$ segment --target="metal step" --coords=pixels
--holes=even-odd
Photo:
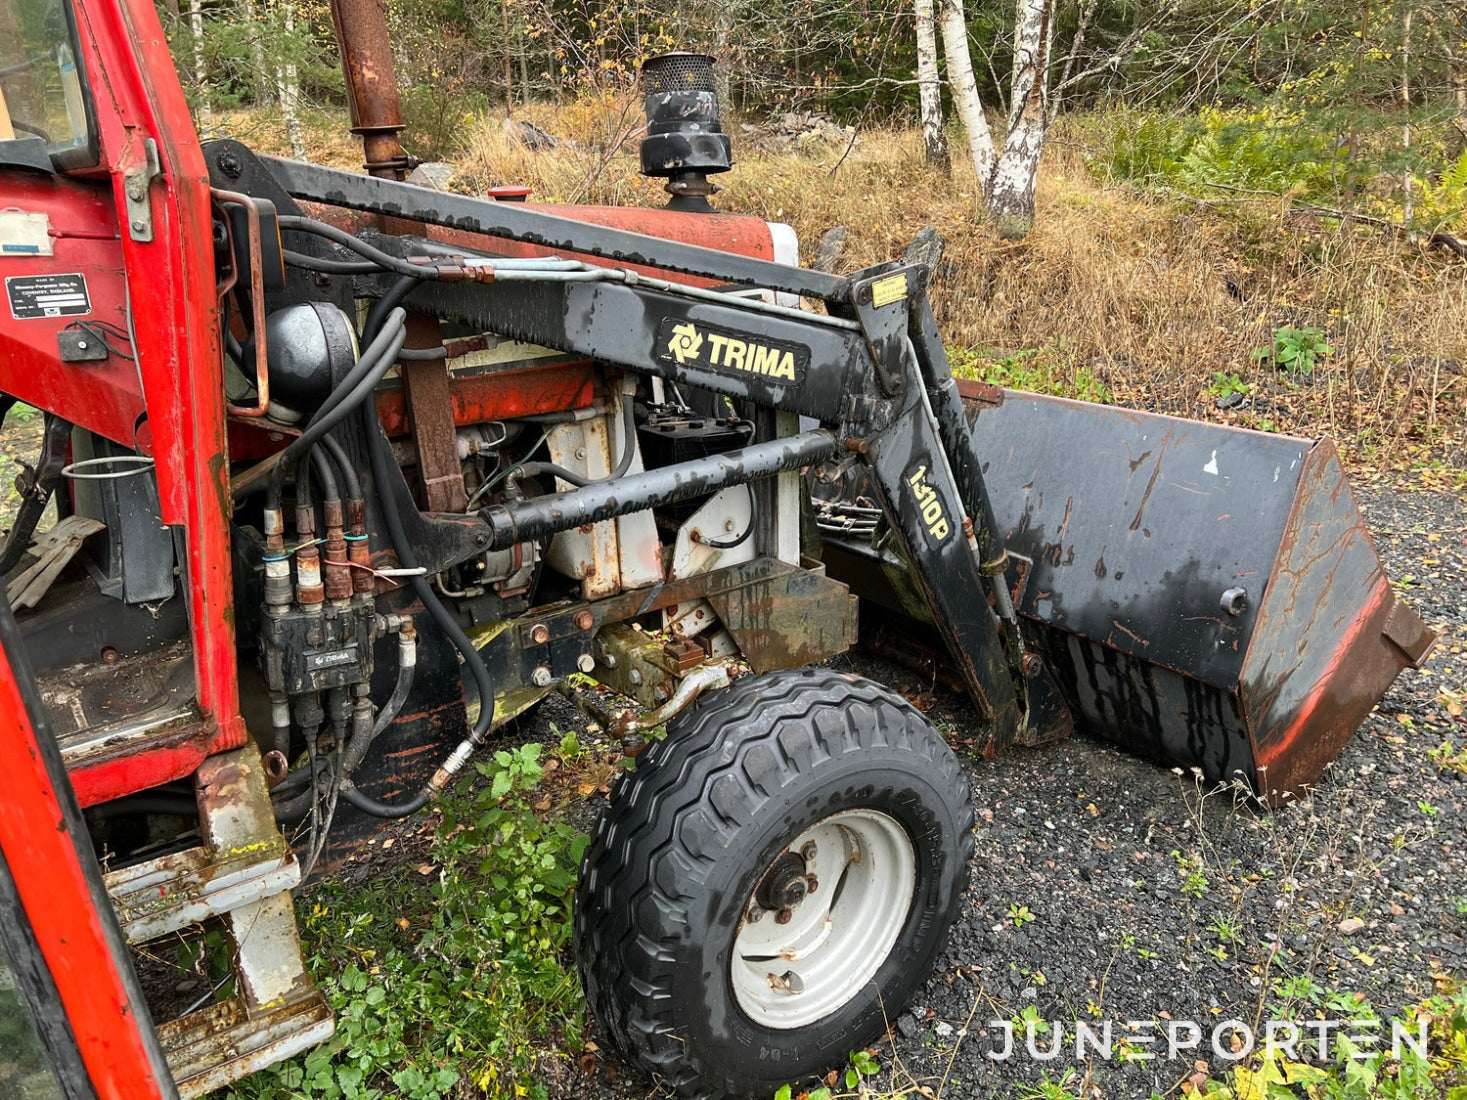
[[[208,757],[194,774],[203,846],[109,873],[105,879],[129,942],[140,943],[185,930],[211,918],[219,918],[230,942],[235,995],[156,1028],[182,1097],[198,1097],[318,1044],[335,1032],[332,1011],[304,968],[291,890],[300,880],[300,866],[275,822],[259,751],[251,741],[244,748]]]
[[[251,849],[221,856],[201,846],[106,874],[104,879],[128,943],[144,943],[182,930],[265,897],[293,889],[300,882],[300,866],[289,846],[278,835],[275,842],[264,842],[258,850]]]
[[[192,1100],[313,1047],[331,1036],[335,1028],[332,1012],[324,997],[313,987],[296,998],[251,1011],[242,997],[209,1006],[156,1029],[183,1100]]]

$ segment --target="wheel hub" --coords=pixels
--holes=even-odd
[[[809,827],[767,866],[745,904],[745,914],[735,935],[730,965],[733,991],[740,1008],[755,1022],[776,1029],[801,1028],[837,1010],[864,991],[890,955],[912,905],[916,881],[914,846],[903,827],[890,815],[870,808],[837,813]],[[773,910],[774,920],[761,919]]]
[[[808,889],[806,866],[804,858],[792,851],[787,851],[775,860],[765,875],[755,893],[755,901],[762,909],[779,911],[797,907],[807,897]]]

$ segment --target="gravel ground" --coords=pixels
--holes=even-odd
[[[883,1071],[868,1082],[875,1092],[968,1098],[1025,1096],[1047,1078],[1099,1097],[1125,1098],[1172,1092],[1206,1059],[1217,1075],[1227,1064],[1207,1050],[1165,1058],[1167,1019],[1213,1025],[1234,1017],[1253,1025],[1284,1010],[1340,1018],[1340,1012],[1310,1003],[1330,993],[1361,994],[1387,1019],[1467,969],[1467,773],[1439,767],[1427,753],[1447,741],[1457,753],[1467,749],[1467,724],[1447,707],[1464,701],[1467,634],[1467,503],[1451,494],[1396,490],[1361,493],[1362,505],[1390,574],[1442,637],[1425,671],[1403,675],[1306,803],[1273,815],[1087,738],[971,762],[978,852],[967,903],[937,972],[876,1048]],[[1025,1017],[1048,1021],[1112,1021],[1117,1045],[1127,1021],[1152,1021],[1156,1058],[1143,1062],[1075,1060],[1072,1037],[1056,1061],[992,1060],[1004,1037],[988,1022]],[[591,1074],[545,1064],[557,1097],[641,1097],[657,1089],[605,1051]],[[964,700],[869,657],[853,655],[842,660],[920,700],[940,727],[960,732],[972,722]]]

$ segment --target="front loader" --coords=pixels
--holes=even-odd
[[[233,140],[199,141],[147,0],[0,0],[0,234],[0,393],[44,411],[43,442],[6,544],[5,697],[15,719],[1,756],[38,797],[0,807],[0,897],[19,896],[0,946],[26,978],[39,1078],[51,1073],[70,1096],[200,1096],[330,1036],[332,1014],[302,964],[290,891],[335,866],[386,822],[430,808],[504,725],[558,689],[601,718],[634,756],[588,848],[575,901],[576,956],[597,1023],[627,1057],[686,1095],[751,1096],[834,1063],[872,1038],[928,975],[963,899],[974,844],[967,774],[922,714],[888,688],[821,664],[866,637],[940,665],[969,698],[983,753],[1090,732],[1281,805],[1311,785],[1403,667],[1423,659],[1433,636],[1391,593],[1331,446],[955,382],[948,368],[921,264],[887,264],[845,276],[802,269],[789,227],[714,211],[712,178],[732,165],[707,57],[679,53],[647,61],[644,173],[668,180],[665,210],[538,206],[429,187],[405,152],[385,22],[374,0],[337,0],[332,7],[366,175],[262,155]],[[170,1019],[149,1015],[122,944],[158,944],[212,929],[224,932],[233,979]],[[86,918],[64,937],[47,923],[56,906]],[[97,982],[74,972],[83,947]]]

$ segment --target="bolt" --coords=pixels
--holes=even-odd
[[[131,224],[131,229],[137,233],[143,233],[146,229],[146,224],[140,220],[134,220]]]
[[[474,542],[477,547],[483,547],[488,545],[489,541],[488,534],[480,533],[474,537]]]
[[[616,655],[608,652],[602,655],[602,661],[608,669],[614,669],[618,667],[619,661]]]
[[[776,923],[783,925],[789,923],[793,915],[792,910],[788,908],[782,908],[777,912],[775,917]]]
[[[756,904],[751,904],[746,913],[746,919],[751,923],[756,923],[761,920],[765,912],[761,907]]]
[[[549,639],[549,627],[545,624],[541,623],[533,626],[530,635],[532,643],[536,645],[543,645],[547,643]]]
[[[811,874],[806,877],[807,894],[812,894],[816,892],[818,888],[818,879],[816,875]]]
[[[586,452],[585,448],[578,448],[575,452],[576,459],[585,460],[586,456]]]
[[[595,669],[595,659],[590,653],[582,653],[577,660],[577,666],[580,672],[585,674],[589,674]]]
[[[134,201],[140,201],[144,198],[145,191],[140,181],[133,181],[127,185],[127,193],[130,199]]]
[[[549,685],[552,679],[551,671],[546,666],[539,666],[533,670],[531,678],[534,686],[539,687],[545,687]]]
[[[85,340],[77,340],[77,346],[78,350],[86,351],[89,345]]]
[[[815,842],[811,841],[803,845],[800,851],[801,858],[807,863],[813,862],[817,854],[817,847]]]
[[[574,624],[576,628],[581,631],[586,631],[591,629],[594,624],[594,617],[590,611],[584,609],[577,612],[574,618]]]
[[[217,165],[224,174],[232,179],[237,179],[242,174],[243,166],[237,155],[233,153],[225,153],[218,158]]]
[[[629,682],[635,686],[640,686],[643,681],[643,676],[640,669],[634,668],[628,674]]]
[[[101,651],[101,658],[104,663],[115,663],[119,658],[119,653],[115,648],[109,645],[104,647]]]

